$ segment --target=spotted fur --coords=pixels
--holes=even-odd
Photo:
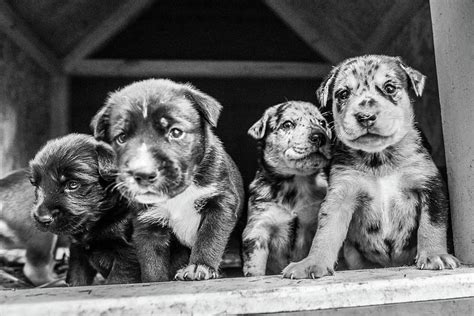
[[[317,215],[326,191],[327,182],[324,170],[330,158],[330,144],[331,134],[326,122],[316,107],[310,103],[291,101],[268,108],[261,119],[250,128],[249,134],[258,140],[259,152],[259,168],[250,187],[248,222],[243,234],[244,275],[251,276],[269,274],[279,274],[290,260],[299,260],[306,256],[317,226]]]
[[[285,268],[284,276],[298,278],[319,277],[332,274],[339,248],[344,244],[343,250],[346,263],[350,269],[411,265],[416,258],[419,269],[434,269],[453,268],[459,265],[458,260],[447,253],[447,235],[448,205],[443,181],[427,150],[423,147],[422,140],[414,122],[414,115],[409,93],[414,92],[416,96],[421,96],[425,79],[421,73],[403,64],[399,58],[372,55],[349,59],[337,66],[317,91],[322,105],[332,104],[337,140],[330,175],[330,183],[327,196],[320,211],[319,226],[308,257]]]

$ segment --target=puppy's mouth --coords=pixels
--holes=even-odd
[[[293,147],[288,149],[285,152],[285,157],[289,160],[300,160],[304,159],[309,158],[313,155],[319,154],[317,150],[313,150],[310,148]]]
[[[155,204],[164,202],[170,198],[164,194],[160,194],[152,192],[146,192],[144,193],[139,193],[135,195],[134,194],[134,199],[138,202],[142,204]]]
[[[365,144],[370,143],[383,141],[388,139],[392,136],[386,136],[369,132],[368,132],[364,134],[352,140],[352,141],[361,143]]]

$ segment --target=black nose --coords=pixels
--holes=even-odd
[[[356,113],[355,116],[356,119],[359,123],[361,125],[364,127],[370,127],[374,125],[377,118],[378,117],[374,114],[362,113]]]
[[[54,220],[54,216],[58,214],[59,210],[58,209],[54,209],[50,211],[44,207],[41,206],[33,213],[35,220],[42,224],[49,224],[53,222]]]
[[[326,137],[323,133],[317,132],[313,133],[309,136],[309,141],[314,144],[318,146],[323,146],[326,142]]]
[[[135,171],[133,172],[133,176],[136,182],[139,184],[143,185],[150,184],[156,181],[157,177],[157,173],[154,171],[145,171],[141,170],[143,171]]]

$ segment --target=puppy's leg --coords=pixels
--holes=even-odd
[[[289,264],[283,271],[283,277],[300,279],[303,278],[317,278],[328,275],[334,275],[334,267],[337,260],[339,250],[346,236],[352,217],[357,199],[356,191],[357,186],[343,178],[336,182],[329,191],[319,213],[318,229],[313,240],[309,254],[306,258],[298,262]]]
[[[153,282],[166,281],[170,280],[169,274],[170,258],[170,242],[171,234],[168,228],[160,225],[151,225],[148,223],[141,223],[137,220],[134,225],[135,232],[134,230],[133,240],[136,248],[138,260],[140,265],[142,282]]]
[[[57,236],[50,233],[39,232],[39,233],[28,240],[26,247],[26,262],[23,268],[24,275],[36,286],[51,282],[57,279],[57,277],[53,271],[54,265],[54,251],[57,239]]]
[[[233,229],[237,220],[236,211],[235,212],[238,199],[235,195],[230,196],[219,196],[209,199],[201,212],[203,217],[201,225],[198,231],[196,241],[191,251],[190,260],[188,266],[178,271],[174,279],[181,280],[204,280],[218,277],[218,269],[231,232]]]
[[[70,252],[69,267],[66,278],[66,282],[71,286],[78,286],[91,285],[97,272],[91,265],[89,261],[89,258],[86,254],[85,249],[80,245],[73,242],[70,246]]]
[[[244,276],[260,276],[265,275],[269,253],[269,244],[268,242],[270,234],[269,232],[270,226],[263,218],[251,217],[243,233],[243,262],[244,260],[243,270]]]
[[[137,266],[139,263],[133,260],[128,260],[127,254],[123,254],[123,257],[116,258],[113,263],[110,271],[106,281],[107,284],[116,284],[137,283],[141,281],[141,277],[140,270]]]
[[[421,269],[443,269],[447,268],[452,269],[459,267],[460,263],[458,259],[447,253],[447,233],[448,211],[448,206],[441,180],[430,182],[430,191],[426,190],[420,194],[421,211],[420,218],[420,222],[418,230],[418,239],[416,263],[417,267]]]

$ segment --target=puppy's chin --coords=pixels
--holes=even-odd
[[[267,162],[277,173],[288,176],[297,175],[305,176],[310,175],[317,173],[320,169],[325,167],[328,163],[328,159],[318,152],[313,152],[305,154],[293,155],[291,151],[289,156],[286,151],[284,156],[278,159],[276,165],[269,161]]]
[[[157,204],[162,203],[169,199],[170,197],[166,195],[161,194],[149,193],[142,193],[144,194],[140,194],[134,195],[134,200],[142,204]]]

